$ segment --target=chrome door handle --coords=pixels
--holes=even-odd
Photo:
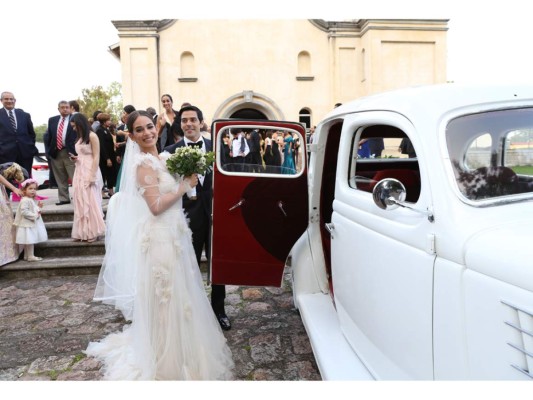
[[[335,228],[334,224],[332,223],[325,223],[325,227],[329,233],[332,239],[334,238],[333,232]]]
[[[284,209],[283,208],[283,203],[282,201],[278,201],[278,203],[277,204],[279,208],[285,217],[287,217],[287,215]]]
[[[241,199],[240,201],[229,209],[229,211],[231,211],[237,208],[242,206],[245,202],[245,199]]]

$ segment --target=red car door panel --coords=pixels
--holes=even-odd
[[[232,121],[215,121],[213,127],[215,151],[220,148],[220,135],[222,131],[228,132],[228,128],[237,125],[246,129],[259,126],[263,129],[291,130],[299,133],[302,146],[298,171],[295,175],[268,174],[240,172],[231,174],[221,165],[218,157],[214,170],[213,185],[213,220],[211,266],[211,281],[215,284],[225,284],[259,286],[281,286],[285,261],[293,245],[307,227],[308,209],[305,139],[304,131],[301,124],[270,121]]]

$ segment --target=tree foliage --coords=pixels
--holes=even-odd
[[[82,97],[77,99],[77,100],[80,105],[80,111],[88,117],[92,119],[93,113],[97,110],[108,113],[112,116],[112,120],[119,121],[122,111],[121,83],[113,82],[105,89],[100,85],[89,88],[82,89]]]
[[[43,140],[43,136],[47,129],[47,124],[43,124],[35,126],[34,125],[34,130],[36,134],[36,142],[42,142]]]

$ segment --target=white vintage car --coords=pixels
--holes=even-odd
[[[300,139],[300,157],[292,173],[282,173],[265,165],[259,171],[251,166],[226,164],[218,157],[214,175],[212,282],[242,285],[280,285],[285,264],[292,266],[294,301],[308,333],[323,380],[383,379],[388,380],[517,380],[533,378],[533,87],[521,86],[468,87],[448,84],[404,89],[363,98],[336,108],[316,127],[314,143],[309,146],[310,162],[306,164],[305,132],[300,124],[271,121],[214,121],[217,153],[222,150],[222,134],[236,127],[261,129],[266,138],[274,133],[287,132]],[[244,250],[236,258],[235,245]]]

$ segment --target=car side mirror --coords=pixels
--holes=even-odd
[[[399,180],[392,178],[386,178],[379,181],[375,186],[373,190],[373,200],[378,207],[385,210],[393,210],[399,207],[401,202],[405,201],[406,195],[406,190],[404,185]]]

